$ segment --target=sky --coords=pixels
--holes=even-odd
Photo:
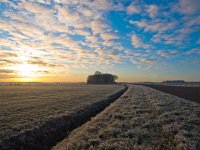
[[[118,81],[132,82],[174,80],[200,81],[200,9],[199,0],[161,0],[157,1],[149,0],[0,0],[0,82],[7,82],[84,82],[89,74],[93,74],[96,70],[106,73],[111,73],[118,76]]]

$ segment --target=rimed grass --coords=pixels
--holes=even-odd
[[[137,86],[131,86],[124,96],[123,96],[113,103],[101,113],[95,117],[89,122],[79,128],[74,130],[66,139],[56,145],[53,149],[58,150],[96,150],[98,149],[103,150],[107,149],[112,150],[130,150],[134,149],[139,150],[139,149],[152,150],[160,149],[173,150],[181,150],[186,149],[195,150],[200,148],[200,128],[199,124],[200,118],[200,105],[196,103],[182,99],[172,95],[166,94],[156,90],[147,87]]]
[[[4,138],[11,135],[16,130],[25,128],[33,126],[36,124],[46,121],[51,118],[66,112],[70,110],[75,107],[85,104],[94,102],[104,98],[122,88],[122,86],[118,85],[95,85],[77,84],[65,85],[4,85],[0,86],[0,139]]]

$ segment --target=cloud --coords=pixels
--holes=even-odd
[[[15,59],[22,63],[22,58],[19,56],[23,56],[27,58],[24,62],[32,65],[36,65],[42,68],[46,68],[50,69],[53,67],[57,67],[57,69],[66,68],[70,66],[77,67],[81,67],[96,64],[97,61],[101,64],[108,63],[115,63],[116,59],[110,53],[106,57],[114,61],[102,61],[96,60],[97,55],[94,49],[100,47],[104,48],[104,46],[114,46],[114,43],[108,40],[116,39],[117,35],[111,33],[110,27],[107,24],[106,20],[102,15],[104,11],[115,10],[122,10],[124,6],[120,3],[115,3],[109,0],[97,1],[89,2],[91,1],[72,1],[74,2],[58,0],[53,4],[52,1],[46,1],[42,0],[37,2],[33,1],[29,2],[23,0],[16,3],[9,2],[10,8],[3,12],[4,16],[8,17],[9,21],[5,20],[1,20],[0,28],[11,35],[10,39],[6,39],[0,42],[3,46],[12,47],[12,50],[17,50],[19,55]],[[79,35],[83,36],[83,40],[79,41],[72,39],[69,35]],[[3,63],[8,62],[16,62],[6,58]],[[100,37],[104,39],[104,43],[99,41]],[[83,46],[88,46],[89,50],[82,47]],[[81,62],[83,65],[76,65]],[[10,10],[15,7],[15,10]],[[37,59],[35,58],[41,56]]]
[[[152,69],[154,69],[159,67],[159,63],[157,63],[161,61],[149,58],[141,58],[139,59],[135,59],[130,61],[135,65],[137,65],[135,66],[139,69],[146,70],[154,68]]]
[[[153,60],[148,58],[141,58],[140,61],[141,62],[143,63],[154,64],[157,62]]]
[[[138,57],[144,54],[141,53],[136,51],[129,50],[125,50],[125,54],[127,54],[127,56],[131,56],[131,58],[136,57]]]
[[[112,5],[111,1],[105,0],[97,1],[99,0],[94,0],[91,5],[96,8],[100,10],[108,10],[112,8],[113,4]]]
[[[142,28],[145,30],[143,31],[150,32],[163,32],[174,29],[175,25],[176,27],[176,22],[169,22],[157,20],[153,20],[152,22],[148,21],[148,22],[143,20],[141,21],[134,21],[130,20],[130,23],[137,26],[137,27]]]
[[[194,48],[186,52],[185,53],[185,54],[190,55],[195,54],[200,55],[200,49],[198,48]]]
[[[103,20],[99,19],[97,20],[95,20],[91,22],[91,28],[93,32],[94,36],[95,34],[104,33],[106,30],[107,29],[109,28],[108,25],[106,25],[106,24]]]
[[[92,34],[88,31],[83,29],[73,29],[73,31],[69,34],[75,34],[77,35],[88,36]]]
[[[96,45],[97,46],[98,41],[98,37],[93,35],[89,35],[91,36],[86,36],[86,41]]]
[[[15,71],[7,69],[0,69],[0,74],[10,74],[15,72]]]
[[[172,50],[165,50],[169,44],[172,49],[178,49],[183,50],[188,49],[189,44],[194,42],[194,48],[200,41],[193,38],[192,34],[198,31],[198,27],[200,18],[196,13],[199,7],[182,0],[177,4],[174,2],[165,5],[160,2],[159,6],[148,3],[136,1],[128,5],[124,1],[108,0],[76,0],[72,1],[66,0],[34,0],[8,1],[4,0],[0,2],[5,4],[0,17],[0,65],[2,69],[9,69],[21,64],[26,64],[36,66],[48,72],[54,72],[56,69],[58,73],[71,68],[89,68],[98,65],[100,67],[109,67],[117,63],[123,63],[129,61],[139,66],[155,66],[161,57],[165,57],[164,60],[183,54]],[[119,20],[124,18],[118,29],[118,25],[112,25],[112,17],[114,10]],[[193,49],[184,53],[186,55],[195,54],[199,54],[198,50]],[[174,11],[170,7],[175,4],[178,10]],[[180,8],[185,8],[188,4],[188,8],[181,10]],[[126,24],[128,22],[131,24]]]
[[[71,24],[78,22],[76,21],[81,20],[80,16],[79,15],[76,11],[72,10],[69,9],[71,8],[69,8],[65,6],[66,7],[58,5],[57,4],[56,9],[57,7],[58,17],[61,22],[65,22],[66,24],[73,25]]]
[[[186,14],[192,14],[199,13],[200,11],[200,9],[199,0],[179,0],[179,4],[178,9],[181,13]]]
[[[121,47],[121,44],[116,42],[117,41],[104,41],[102,44],[102,45],[107,47],[111,47],[116,50],[121,50],[122,49],[123,51],[123,47]]]
[[[174,50],[158,50],[157,53],[158,54],[163,57],[166,57],[167,58],[175,55],[180,51]]]
[[[32,57],[31,59],[27,61],[28,64],[37,65],[43,67],[55,67],[58,65],[46,62],[40,58],[38,57]]]
[[[95,17],[94,14],[95,16],[95,12],[93,10],[86,7],[81,8],[83,9],[79,9],[79,12],[85,16],[86,17]]]
[[[101,37],[104,41],[108,41],[114,39],[118,39],[120,37],[113,33],[103,33],[99,35],[101,36]]]
[[[132,36],[131,34],[131,42],[134,47],[137,48],[141,47],[146,48],[149,46],[144,43],[143,42],[137,35],[133,34]]]
[[[11,69],[0,69],[0,79],[13,78],[18,78],[20,77],[16,75],[17,73],[17,72]]]
[[[14,58],[18,56],[18,54],[13,52],[1,51],[0,52],[0,58],[5,58],[3,59],[8,58]]]
[[[90,2],[92,1],[84,1],[81,3],[89,5],[91,8],[96,8],[94,9],[104,11],[113,10],[123,10],[123,5],[120,3],[116,3],[115,1],[111,0],[104,0],[98,1],[100,0],[93,0],[95,1]]]
[[[150,17],[153,18],[157,16],[158,11],[158,7],[155,5],[150,5],[148,6],[147,7],[147,11]]]
[[[141,63],[140,62],[135,60],[131,60],[132,63],[136,65],[140,65]]]
[[[140,11],[140,10],[136,5],[135,3],[131,3],[126,9],[127,14],[131,15],[137,13],[141,12]]]

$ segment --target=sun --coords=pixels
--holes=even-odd
[[[18,71],[20,76],[25,77],[32,77],[36,76],[36,71],[38,70],[37,66],[36,66],[29,64],[22,64],[18,66],[17,67],[17,71]]]
[[[36,81],[39,76],[40,76],[39,72],[40,70],[39,66],[31,64],[25,63],[21,63],[23,64],[20,64],[16,66],[13,68],[17,73],[18,77],[19,76],[18,80],[21,81],[25,82]]]

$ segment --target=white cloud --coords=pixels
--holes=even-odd
[[[98,42],[98,37],[93,35],[91,36],[86,36],[86,41],[92,43],[93,44],[97,44]]]
[[[124,8],[124,6],[120,3],[116,3],[115,1],[111,0],[92,0],[94,1],[88,0],[82,0],[84,1],[79,1],[79,4],[90,7],[91,8],[94,10],[101,11],[102,11],[117,10],[115,11],[119,10],[123,10]]]
[[[140,62],[135,60],[131,60],[132,63],[136,65],[140,65],[141,63]]]
[[[200,11],[200,7],[199,2],[200,4],[199,0],[179,0],[179,8],[178,9],[181,13],[186,14],[192,14],[199,13]]]
[[[75,5],[79,3],[79,0],[72,0],[74,1],[68,0],[54,0],[55,2],[55,3],[67,5]]]
[[[130,23],[137,26],[138,27],[143,28],[147,33],[147,31],[150,32],[163,32],[168,30],[172,30],[176,25],[176,22],[168,22],[159,20],[155,20],[151,22],[147,21],[149,22],[143,20],[141,21],[132,21],[131,19]]]
[[[137,13],[141,12],[140,11],[140,9],[133,3],[131,3],[126,9],[127,14],[131,15]]]
[[[90,32],[83,29],[75,29],[71,32],[73,32],[73,34],[82,35],[83,36],[87,36],[91,35]]]
[[[79,14],[75,11],[70,10],[68,7],[61,6],[57,5],[56,7],[58,12],[58,16],[60,20],[65,22],[66,23],[71,25],[72,24],[78,21],[79,19],[80,21],[80,17]]]
[[[94,2],[88,2],[91,3],[91,6],[97,9],[102,10],[107,10],[112,9],[113,5],[111,1],[107,0],[99,0],[101,1],[97,0],[92,1]]]
[[[147,44],[143,43],[143,42],[137,35],[133,34],[132,36],[131,34],[131,40],[132,44],[135,48],[144,47],[142,48],[146,48],[149,46]]]
[[[5,67],[17,64],[21,62],[21,56],[26,57],[28,62],[51,69],[52,64],[60,68],[60,72],[66,68],[87,67],[94,66],[94,64],[102,65],[109,64],[110,67],[112,64],[121,62],[124,60],[129,60],[138,65],[155,65],[159,56],[169,58],[179,52],[171,51],[157,51],[151,48],[149,42],[159,42],[169,44],[186,43],[186,38],[188,34],[197,30],[199,22],[199,17],[197,16],[192,18],[188,17],[181,18],[179,22],[168,14],[169,18],[162,20],[165,16],[158,18],[162,15],[161,8],[154,5],[141,5],[141,3],[132,3],[126,8],[119,2],[112,0],[72,0],[74,1],[66,0],[30,0],[28,1],[24,0],[15,2],[3,0],[2,2],[6,3],[6,8],[1,14],[6,16],[0,19],[0,29],[4,34],[4,32],[10,36],[0,39],[0,46],[10,48],[13,55],[2,53],[3,49],[0,49],[1,58],[5,58],[0,63],[0,65]],[[139,33],[141,29],[145,32],[149,32],[154,37],[151,39],[147,39],[151,36],[145,38],[145,34],[140,33],[141,37],[135,34],[131,35],[131,44],[136,48],[132,50],[126,50],[126,43],[122,45],[122,42],[130,38],[128,33],[124,37],[120,32],[114,32],[115,29],[110,26],[111,19],[109,21],[107,13],[111,10],[124,10],[128,15],[137,14],[141,16],[141,21],[130,21],[130,23],[136,26],[136,33]],[[199,50],[193,49],[184,54],[199,54]],[[188,8],[186,8],[185,13],[195,13]],[[35,61],[31,61],[33,57],[40,57]],[[152,19],[146,17],[147,11]],[[137,48],[144,48],[147,50],[137,50]],[[130,15],[124,18],[129,19]],[[182,3],[180,7],[185,7]],[[125,14],[120,12],[119,14],[123,15]],[[181,21],[181,25],[177,26]],[[80,37],[75,35],[83,35]],[[200,43],[198,39],[197,44]]]
[[[141,62],[143,63],[154,64],[157,62],[153,60],[148,58],[141,58],[140,61]]]
[[[91,28],[93,32],[94,36],[96,34],[103,33],[107,30],[105,29],[108,29],[108,25],[106,25],[104,21],[100,19],[96,20],[95,20],[91,22]]]
[[[29,0],[34,2],[36,2],[34,1],[44,4],[49,4],[50,5],[51,4],[51,0]]]
[[[194,48],[186,52],[185,53],[185,54],[190,55],[195,54],[200,55],[200,49],[198,48]]]
[[[150,5],[148,6],[147,7],[147,11],[150,17],[153,18],[157,16],[158,11],[158,7],[155,5]]]
[[[111,47],[112,45],[112,47],[118,44],[116,42],[108,41],[104,41],[102,44],[105,46]]]
[[[81,14],[82,14],[87,17],[94,17],[95,13],[96,12],[92,11],[93,10],[88,8],[84,7],[78,10]]]
[[[47,8],[42,6],[43,5],[38,5],[40,4],[32,2],[28,2],[24,0],[22,1],[18,4],[18,9],[21,8],[19,9],[24,9],[28,12],[38,15],[43,15],[41,16],[45,15],[45,16],[49,14],[49,15],[53,15],[53,10]]]
[[[169,58],[167,57],[176,56],[174,55],[178,54],[179,51],[175,50],[158,50],[157,53],[158,54],[163,57]]]
[[[119,36],[113,33],[104,33],[100,34],[101,38],[105,41],[108,41],[114,39],[118,39],[119,37]]]

